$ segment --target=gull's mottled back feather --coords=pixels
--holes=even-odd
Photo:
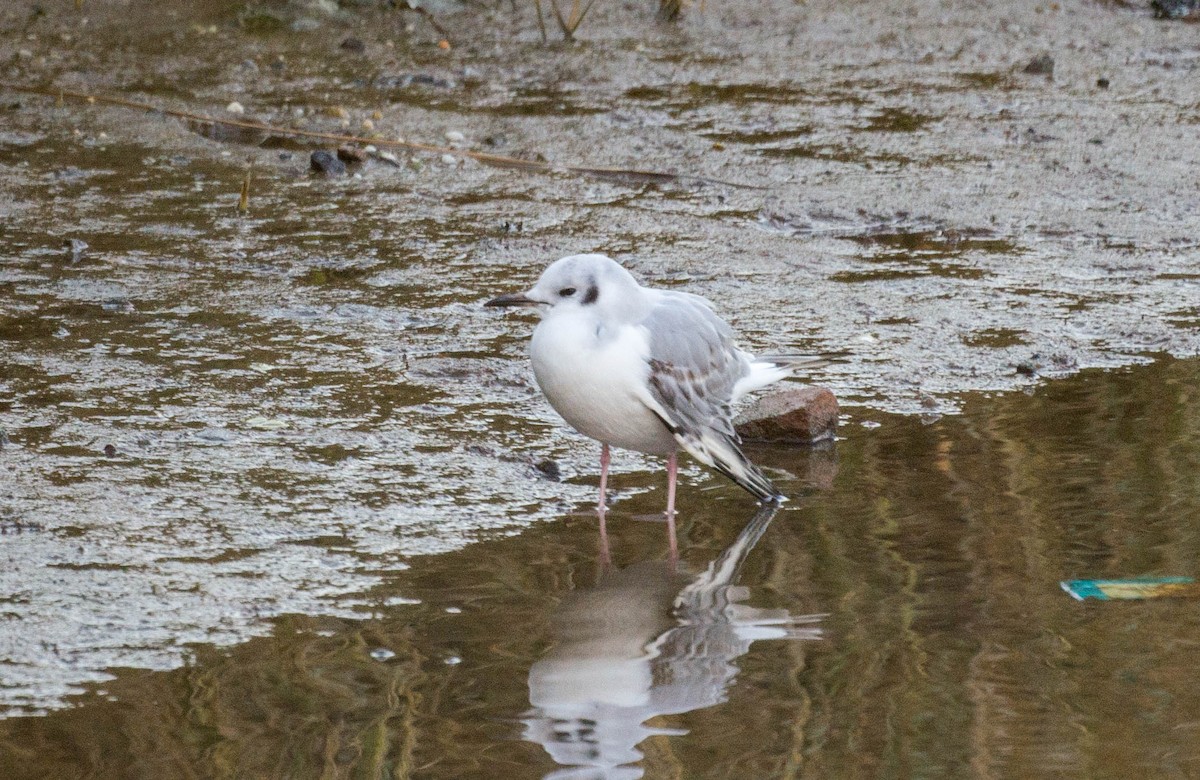
[[[715,468],[761,500],[775,500],[781,496],[764,474],[745,457],[738,446],[739,439],[733,427],[731,406],[737,384],[751,372],[751,365],[746,355],[734,343],[732,329],[713,313],[704,299],[681,293],[663,293],[642,323],[648,334],[649,352],[648,405],[663,422],[681,446],[700,461]]]

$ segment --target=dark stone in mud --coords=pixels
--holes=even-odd
[[[1108,78],[1102,77],[1097,79],[1096,87],[1100,89],[1108,89],[1110,86],[1110,81]]]
[[[1030,127],[1025,132],[1021,138],[1030,143],[1046,143],[1052,141],[1059,140],[1059,137],[1039,132],[1034,128]]]
[[[361,39],[351,36],[344,39],[340,44],[340,48],[346,51],[357,54],[365,53],[366,49],[366,45]]]
[[[1072,355],[1064,353],[1056,353],[1045,355],[1038,353],[1032,353],[1028,359],[1020,362],[1015,367],[1015,373],[1026,376],[1037,376],[1047,370],[1054,372],[1074,371],[1078,365],[1076,358]]]
[[[117,456],[117,450],[115,446],[111,444],[106,444],[103,449],[103,451],[106,457],[113,458]]]
[[[1026,74],[1051,76],[1054,70],[1055,62],[1052,56],[1048,53],[1044,53],[1033,58],[1025,67],[1023,71]]]
[[[338,147],[337,154],[337,158],[343,162],[349,164],[361,164],[366,162],[368,158],[368,154],[362,150],[347,146]]]
[[[312,153],[310,157],[310,166],[312,170],[323,174],[327,176],[335,176],[344,175],[347,169],[345,163],[340,160],[332,154],[324,150],[317,150]]]
[[[546,459],[534,464],[534,468],[540,476],[549,480],[557,482],[561,481],[561,472],[560,468],[556,462],[550,459]]]
[[[130,301],[123,298],[114,298],[103,301],[101,305],[102,310],[109,313],[113,313],[128,314],[136,312],[136,306]]]
[[[747,440],[810,444],[830,439],[834,436],[837,425],[839,406],[833,393],[829,389],[820,387],[805,387],[796,389],[786,389],[761,398],[734,420],[737,433]]]
[[[1164,19],[1177,19],[1187,17],[1200,10],[1200,0],[1152,0],[1151,5],[1155,18]]]

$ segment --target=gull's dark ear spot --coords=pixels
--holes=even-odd
[[[583,298],[582,299],[582,304],[587,305],[594,304],[598,299],[599,291],[597,285],[593,282],[587,289]]]

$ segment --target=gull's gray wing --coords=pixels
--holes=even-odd
[[[747,459],[738,446],[738,438],[732,424],[731,399],[734,385],[750,371],[748,359],[734,344],[732,329],[712,311],[704,299],[683,293],[664,293],[640,324],[646,329],[649,343],[647,397],[642,400],[664,423],[682,447],[700,461],[715,468],[761,500],[776,500],[781,496],[764,474]]]

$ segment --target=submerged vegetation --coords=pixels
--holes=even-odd
[[[565,40],[573,40],[575,32],[596,0],[571,0],[570,9],[565,15],[559,5],[559,0],[544,0],[550,6],[553,16]],[[659,0],[657,18],[661,21],[668,22],[677,20],[680,16],[687,0]],[[543,0],[534,0],[534,4],[543,41],[548,40]]]
[[[572,40],[575,32],[592,6],[595,0],[588,0],[584,3],[579,0],[572,0],[570,11],[564,16],[557,0],[547,0],[553,13],[553,17],[559,28],[565,40]],[[547,40],[547,33],[543,8],[542,0],[534,0],[539,24],[543,40]]]

